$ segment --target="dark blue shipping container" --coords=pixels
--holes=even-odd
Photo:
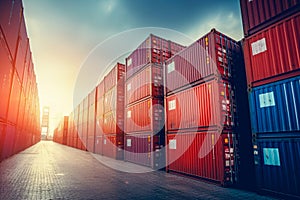
[[[283,132],[300,131],[300,76],[297,77],[276,82],[253,88],[252,89],[249,94],[250,109],[252,128],[253,133]]]
[[[257,189],[261,191],[265,191],[270,192],[277,194],[282,195],[289,199],[292,197],[300,198],[300,137],[295,137],[296,133],[292,133],[287,137],[263,137],[259,136],[253,140],[254,150],[255,164],[257,184]],[[278,136],[278,133],[274,134]]]

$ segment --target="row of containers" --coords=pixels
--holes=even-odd
[[[40,121],[39,100],[35,73],[29,41],[26,30],[26,26],[23,14],[22,0],[8,1],[1,1],[0,4],[0,81],[0,94],[1,98],[0,105],[0,161],[40,141]]]
[[[141,45],[126,58],[126,65],[117,63],[98,85],[75,109],[69,116],[64,118],[54,133],[54,141],[84,150],[109,157],[134,163],[156,169],[164,169],[170,172],[193,176],[224,185],[231,185],[235,183],[246,186],[253,186],[248,176],[253,166],[253,162],[251,162],[252,150],[249,115],[248,111],[243,111],[247,101],[247,86],[241,44],[214,29],[207,34],[187,47],[178,44],[151,34]],[[239,150],[240,146],[244,150]]]
[[[251,1],[241,0],[241,5],[243,24],[245,37],[243,43],[250,108],[251,126],[256,179],[256,184],[259,190],[263,192],[271,192],[278,195],[282,195],[289,199],[294,198],[300,198],[300,0],[290,0],[275,1],[269,0],[262,1],[256,0]]]
[[[126,60],[126,65],[118,64],[69,116],[68,129],[65,140],[67,145],[106,156],[131,162],[157,169],[165,169],[170,172],[196,177],[225,185],[235,184],[244,188],[256,189],[291,198],[299,198],[300,194],[299,116],[300,54],[299,1],[276,1],[240,0],[245,37],[240,43],[217,31],[213,30],[187,47],[150,35]],[[56,134],[63,134],[60,130]]]

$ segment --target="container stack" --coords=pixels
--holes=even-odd
[[[69,122],[69,118],[68,116],[64,116],[60,122],[59,123],[56,129],[54,130],[53,141],[64,145],[67,145],[67,141],[69,136],[69,131],[68,133],[69,127],[68,129]]]
[[[124,141],[124,87],[125,69],[125,65],[121,64],[122,63],[117,63],[113,68],[104,78],[104,86],[103,115],[102,130],[104,134],[103,137],[103,155],[109,157],[117,159],[123,159]]]
[[[125,160],[131,162],[157,169],[164,167],[165,163],[165,154],[162,149],[165,143],[164,130],[164,125],[163,74],[163,63],[174,54],[184,48],[183,46],[156,36],[151,34],[136,50],[132,52],[126,60],[125,106],[125,156]]]
[[[103,127],[104,105],[104,81],[101,81],[96,88],[97,92],[96,99],[96,110],[95,121],[96,119],[95,128],[95,151],[93,151],[97,154],[103,155],[103,131],[102,127]]]
[[[23,14],[22,0],[16,0],[14,1],[0,1],[0,79],[0,94],[1,98],[0,109],[0,161],[36,143],[41,140],[40,131],[40,116],[39,100],[36,79],[30,46]]]
[[[254,156],[257,184],[257,190],[266,191],[290,197],[300,197],[300,157],[299,153],[300,139],[300,127],[299,123],[300,103],[300,14],[300,2],[284,0],[282,1],[274,1],[268,0],[264,1],[252,0],[254,1],[241,0],[241,7],[245,38],[243,46],[246,67],[250,106]]]
[[[170,171],[198,177],[220,183],[226,185],[234,183],[237,178],[237,161],[238,153],[235,128],[236,120],[235,88],[232,83],[232,75],[235,68],[243,68],[241,50],[239,43],[219,32],[213,29],[213,30],[174,56],[170,59],[166,61],[165,72],[165,94],[167,149],[167,170]]]
[[[88,112],[87,129],[87,150],[90,152],[94,152],[95,150],[95,129],[96,123],[95,119],[96,109],[96,95],[97,89],[95,88],[88,96]]]

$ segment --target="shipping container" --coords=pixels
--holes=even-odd
[[[23,12],[22,1],[20,0],[13,0],[15,1],[7,0],[1,0],[0,3],[0,26],[3,32],[9,48],[10,56],[13,60],[15,58],[17,47],[18,36],[21,24],[21,22],[23,18]]]
[[[117,63],[111,70],[104,78],[103,81],[104,81],[104,85],[105,87],[104,92],[108,92],[110,90],[114,87],[117,86],[121,87],[123,84],[125,76],[125,65],[120,63]]]
[[[16,125],[18,114],[20,97],[21,87],[21,83],[18,76],[14,73],[13,77],[13,81],[12,85],[11,90],[9,101],[7,117],[7,120],[15,125]]]
[[[104,138],[103,134],[99,135],[101,134],[97,135],[96,134],[95,141],[95,153],[98,154],[103,155],[103,136]]]
[[[126,105],[128,105],[145,98],[151,97],[162,98],[164,93],[163,80],[163,71],[161,66],[159,65],[153,64],[151,63],[146,67],[142,70],[131,77],[126,81],[125,88],[126,92],[125,90],[126,96],[125,94]]]
[[[189,129],[193,128],[194,130],[212,128],[210,127],[232,129],[234,125],[235,104],[233,87],[229,82],[224,80],[213,79],[211,80],[191,88],[182,91],[166,97],[166,106],[165,104],[166,112],[166,124],[168,132],[173,131],[185,129]]]
[[[297,133],[292,132],[289,134],[283,133],[279,135],[278,133],[272,134],[257,134],[256,138],[253,141],[256,174],[257,184],[257,190],[261,191],[270,192],[279,195],[280,198],[284,197],[285,199],[300,198],[300,141],[299,132]]]
[[[165,81],[166,93],[168,94],[177,90],[185,86],[188,87],[202,81],[211,76],[221,77],[225,79],[230,79],[232,76],[232,69],[234,68],[245,67],[239,65],[242,58],[240,44],[232,39],[219,32],[214,29],[213,28],[210,32],[183,50],[176,54],[171,58],[166,61],[165,72]]]
[[[244,54],[248,84],[250,87],[254,87],[265,84],[299,75],[300,75],[300,31],[299,27],[300,21],[300,12],[294,15],[268,27],[252,36],[245,39],[243,43]]]
[[[254,133],[281,132],[287,132],[300,131],[300,76],[293,78],[284,80],[253,88],[249,95],[250,109],[251,113],[252,131]]]
[[[293,14],[300,11],[300,0],[283,0],[279,1],[269,0],[240,0],[241,11],[242,15],[243,28],[245,36],[249,36],[264,28]]]
[[[206,132],[182,132],[175,134],[167,134],[167,144],[166,148],[167,154],[167,170],[173,172],[198,177],[225,185],[230,185],[234,183],[236,178],[237,157],[236,152],[236,142],[235,135],[230,132],[225,132],[210,131]]]
[[[163,100],[159,99],[151,98],[147,98],[149,99],[144,100],[133,105],[128,106],[125,110],[125,114],[124,118],[125,122],[125,133],[135,133],[148,132],[157,133],[163,129],[164,127],[164,107]]]
[[[123,134],[115,135],[117,134],[112,134],[108,135],[108,134],[103,136],[103,151],[102,149],[103,156],[114,158],[119,160],[123,160],[124,154],[124,136]]]
[[[124,132],[124,110],[120,111],[112,111],[105,114],[104,113],[103,122],[102,130],[104,134],[123,134]]]
[[[163,133],[154,135],[153,133],[140,133],[138,134],[125,134],[124,139],[125,147],[124,156],[124,160],[130,162],[145,166],[150,167],[153,169],[161,169],[165,167],[165,152],[163,146],[164,148],[164,135]]]
[[[97,89],[95,88],[88,96],[88,118],[87,125],[88,123],[87,135],[88,139],[87,140],[87,148],[89,152],[94,152],[95,138],[96,118],[96,99],[97,93],[96,95]]]
[[[147,64],[150,63],[154,63],[162,65],[166,60],[179,51],[185,48],[185,47],[175,43],[171,41],[168,41],[152,34],[150,34],[150,36],[138,46],[138,48],[131,53],[126,59],[126,80],[130,77],[135,73],[141,69]],[[170,50],[170,46],[172,47]]]
[[[14,154],[13,149],[16,137],[16,131],[15,126],[6,124],[8,125],[5,125],[3,130],[4,132],[4,133],[1,139],[3,139],[3,144],[0,160],[2,160],[11,156]]]

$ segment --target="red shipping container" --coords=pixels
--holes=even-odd
[[[167,97],[166,98],[166,121],[167,131],[174,131],[180,129],[187,129],[194,128],[195,130],[203,128],[214,127],[231,129],[234,124],[234,112],[235,107],[234,94],[230,83],[224,80],[213,79],[209,81],[188,89],[182,91]]]
[[[246,38],[243,45],[247,78],[248,84],[253,87],[296,76],[300,74],[300,31],[299,27],[300,21],[300,13],[299,13],[289,18],[287,18],[267,28],[248,38]]]
[[[163,100],[159,99],[151,98],[145,100],[129,106],[125,109],[125,133],[133,133],[148,132],[157,133],[163,129],[164,125],[164,113]]]
[[[123,159],[124,151],[124,135],[117,135],[114,134],[110,135],[104,135],[103,138],[103,155],[107,157],[115,158],[116,159],[121,160]]]
[[[126,59],[126,79],[127,79],[146,65],[146,64],[151,63],[162,64],[169,58],[178,51],[179,51],[185,47],[170,41],[168,41],[152,34],[150,34],[150,36],[144,41],[140,44],[138,48],[131,53]],[[169,48],[172,43],[172,49]],[[176,52],[170,52],[172,51],[170,50],[174,51]]]
[[[125,138],[124,141],[125,145],[124,160],[138,164],[150,167],[154,169],[160,169],[164,167],[165,167],[165,154],[163,149],[164,143],[164,138],[163,134],[159,135],[154,135],[151,133],[145,133],[141,134],[125,134]]]
[[[0,29],[0,58],[1,62],[0,67],[0,94],[1,98],[0,113],[0,120],[6,120],[6,116],[8,107],[10,93],[12,80],[13,71],[12,60],[10,60],[9,52],[2,34],[2,32]]]
[[[276,22],[293,14],[294,13],[299,12],[300,8],[300,0],[283,0],[279,1],[269,0],[240,0],[240,3],[242,15],[243,27],[245,36],[249,36],[262,29]]]
[[[14,74],[12,87],[11,90],[9,105],[7,117],[7,120],[12,123],[15,124],[17,121],[19,106],[20,97],[21,87],[21,83],[18,76],[15,74]]]
[[[236,159],[237,159],[235,146],[236,144],[235,137],[232,133],[206,132],[182,132],[184,133],[170,134],[167,135],[167,170],[177,172],[183,174],[195,176],[199,177],[226,185],[234,184],[236,171]]]
[[[131,77],[127,80],[125,85],[126,91],[125,100],[126,98],[126,105],[128,105],[144,98],[150,97],[163,97],[163,89],[164,91],[163,82],[163,71],[161,66],[153,64],[149,64],[148,67],[145,68]]]
[[[112,69],[104,78],[104,84],[105,88],[104,92],[106,92],[110,90],[117,85],[117,87],[122,87],[124,81],[125,75],[125,65],[120,63],[117,63]]]
[[[105,136],[101,135],[96,135],[95,140],[95,153],[98,154],[103,155],[103,137]]]
[[[124,110],[117,112],[112,111],[105,114],[104,113],[103,124],[102,129],[103,133],[108,134],[123,134],[124,132]]]
[[[4,134],[2,135],[3,143],[2,152],[0,152],[0,160],[2,160],[11,156],[14,154],[13,149],[15,143],[16,137],[16,131],[15,126],[11,125],[5,125],[4,130],[3,128]]]
[[[94,152],[95,136],[96,117],[95,113],[96,109],[96,99],[97,93],[96,95],[97,89],[95,89],[89,94],[88,99],[88,128],[87,132],[88,130],[87,136],[88,134],[88,151],[93,152]]]
[[[0,26],[3,32],[8,45],[11,56],[14,60],[15,57],[17,45],[18,36],[21,22],[23,18],[23,14],[22,1],[20,0],[13,0],[15,1],[9,0],[1,0],[0,3]]]
[[[165,73],[166,93],[174,92],[179,89],[185,86],[188,87],[213,75],[221,77],[225,79],[230,79],[234,68],[242,67],[241,62],[242,57],[241,50],[239,43],[219,32],[213,29],[209,33],[198,40],[168,60],[166,62]]]

